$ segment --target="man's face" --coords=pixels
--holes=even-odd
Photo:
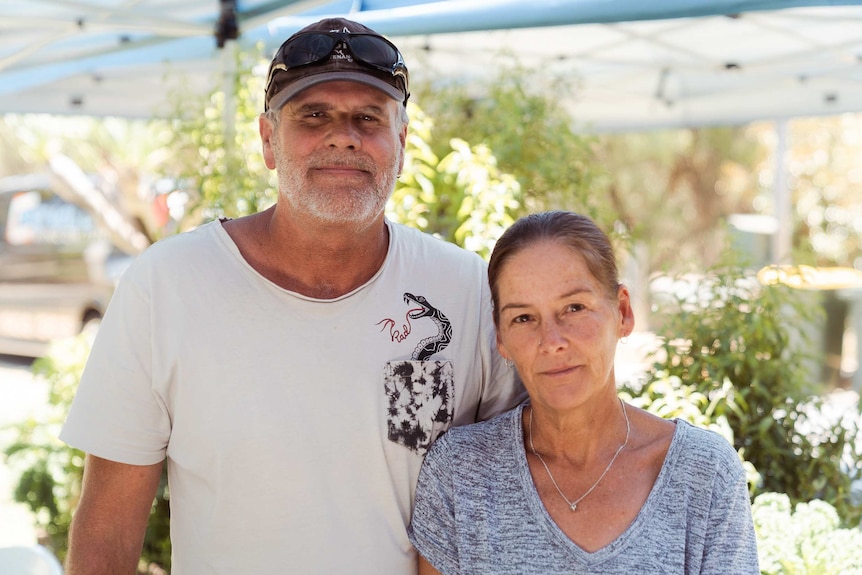
[[[261,118],[260,127],[266,165],[278,173],[280,199],[289,204],[292,211],[328,223],[369,223],[381,215],[403,165],[407,125],[401,121],[400,104],[380,91],[362,84],[346,81],[334,81],[315,85],[301,92],[287,103],[280,112],[280,123],[274,128],[266,118]]]

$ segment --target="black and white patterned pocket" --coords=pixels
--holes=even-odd
[[[388,402],[387,415],[388,439],[417,453],[423,455],[438,436],[450,426],[454,413],[454,384],[453,367],[451,361],[427,360],[400,360],[387,362],[384,369],[384,384]]]

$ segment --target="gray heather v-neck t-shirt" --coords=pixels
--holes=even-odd
[[[568,538],[548,515],[533,484],[522,440],[521,421],[522,405],[489,421],[451,429],[434,443],[424,462],[419,478],[409,538],[422,556],[444,575],[658,574],[759,575],[755,535],[745,474],[737,453],[722,436],[679,420],[663,466],[650,494],[632,524],[612,543],[593,553],[586,552]]]

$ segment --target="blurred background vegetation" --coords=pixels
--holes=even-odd
[[[862,568],[859,529],[862,505],[857,487],[862,476],[858,417],[825,422],[821,416],[826,395],[847,381],[826,379],[819,366],[825,310],[823,294],[757,282],[751,253],[740,252],[730,221],[734,214],[772,214],[772,187],[776,179],[775,132],[771,123],[629,134],[583,133],[550,94],[531,92],[533,70],[505,69],[486,88],[487,97],[477,98],[454,86],[413,86],[406,166],[388,209],[389,216],[487,256],[500,233],[521,214],[546,209],[570,209],[589,215],[612,234],[627,279],[644,292],[638,326],[659,336],[642,377],[624,383],[622,391],[636,404],[667,417],[681,417],[723,433],[738,450],[750,473],[764,573],[847,573]],[[115,183],[121,211],[151,242],[221,216],[237,217],[265,208],[276,199],[275,181],[261,161],[256,121],[262,106],[262,79],[249,73],[263,58],[259,52],[239,53],[232,100],[219,91],[201,103],[177,92],[174,116],[145,122],[111,119],[6,116],[0,119],[0,175],[44,171],[54,157],[63,156]],[[862,114],[791,121],[789,170],[794,209],[793,235],[794,263],[862,268]],[[52,420],[21,424],[16,442],[6,449],[7,461],[21,472],[15,498],[29,505],[60,558],[80,485],[82,455],[55,440],[89,350],[86,337],[67,342],[60,342],[33,367],[51,386]],[[168,487],[164,483],[155,502],[141,570],[170,569]],[[655,277],[669,277],[688,286],[655,299],[648,292]],[[823,552],[833,535],[850,546],[839,553]],[[808,543],[807,529],[816,531],[820,548]]]

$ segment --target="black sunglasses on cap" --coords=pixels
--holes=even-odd
[[[396,46],[384,38],[375,34],[336,32],[299,32],[283,43],[274,57],[270,67],[265,90],[268,94],[277,72],[291,70],[303,66],[320,63],[329,58],[342,42],[347,46],[354,59],[361,64],[392,76],[393,84],[397,85],[396,78],[401,78],[404,86],[397,86],[405,95],[405,103],[408,95],[408,84],[407,69],[402,56]]]

